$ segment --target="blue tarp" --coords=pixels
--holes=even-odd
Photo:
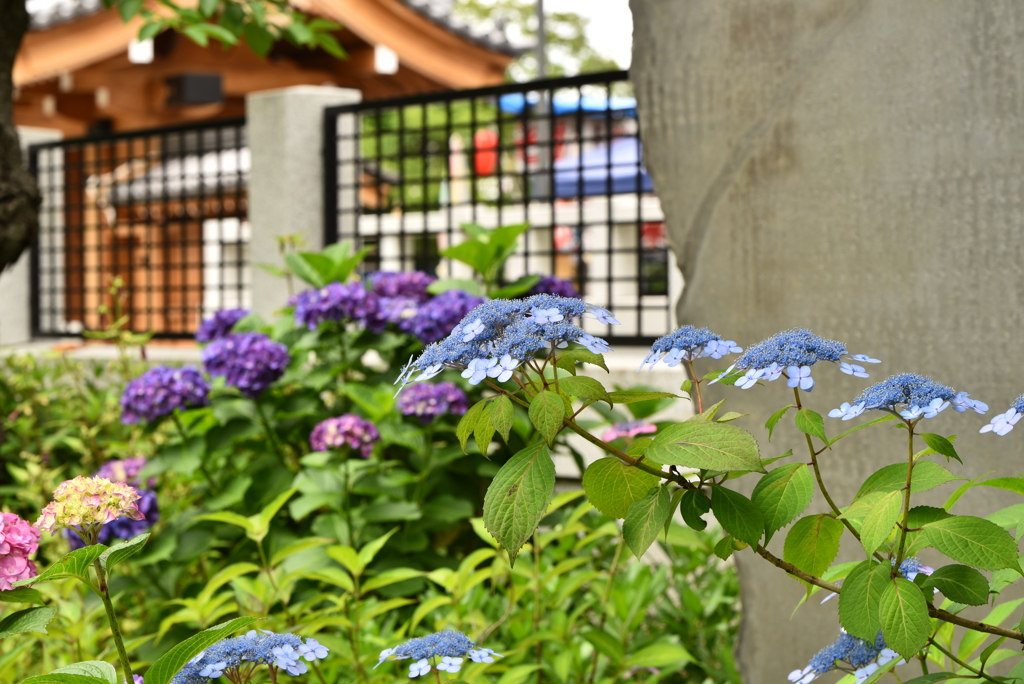
[[[607,97],[586,95],[579,97],[572,93],[561,93],[554,96],[552,104],[552,111],[556,116],[574,114],[579,111],[600,114],[610,110],[631,117],[636,117],[636,98],[617,96],[612,96],[609,102]],[[525,106],[533,107],[539,102],[539,96],[537,92],[525,93],[510,93],[499,97],[499,106],[502,112],[513,114],[521,114]]]
[[[582,159],[575,157],[564,157],[554,162],[555,197],[562,198],[597,195],[648,192],[653,192],[652,181],[640,162],[641,148],[639,140],[633,136],[613,139],[610,146],[602,145],[584,153]]]

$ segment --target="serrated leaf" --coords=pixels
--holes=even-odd
[[[952,559],[969,566],[986,570],[1014,569],[1020,572],[1017,547],[1012,537],[998,525],[986,520],[970,516],[953,516],[924,525],[922,530],[926,543]]]
[[[774,533],[796,519],[810,504],[814,491],[814,479],[807,465],[800,463],[783,466],[771,471],[760,480],[752,492],[752,500],[760,512],[764,521],[765,543],[766,545]]]
[[[119,563],[127,559],[141,551],[150,537],[150,533],[143,533],[126,542],[108,548],[99,558],[100,563],[106,573],[108,573]]]
[[[937,589],[947,598],[953,601],[967,605],[982,605],[988,602],[989,596],[989,583],[981,573],[974,569],[963,565],[949,565],[937,569],[921,583],[922,590]]]
[[[585,349],[573,349],[559,352],[559,358],[566,358],[583,363],[594,365],[603,368],[606,372],[610,372],[602,354],[598,354]]]
[[[765,524],[760,512],[753,502],[743,495],[718,485],[712,485],[711,507],[717,520],[728,533],[735,538],[751,545],[756,545],[764,534]]]
[[[735,550],[734,539],[731,535],[727,535],[717,542],[712,552],[719,558],[724,561],[729,559]]]
[[[630,505],[643,499],[652,488],[658,484],[660,478],[637,467],[628,465],[613,456],[600,459],[589,465],[583,475],[582,484],[589,500],[601,513],[613,518],[625,518]]]
[[[683,495],[680,502],[680,512],[686,524],[691,528],[700,531],[706,529],[708,523],[701,516],[707,513],[711,510],[711,504],[709,499],[702,493],[696,490],[687,490]]]
[[[321,288],[328,284],[326,278],[334,269],[334,263],[331,258],[323,254],[307,252],[290,252],[285,255],[285,262],[294,275],[315,288]]]
[[[273,555],[270,563],[272,567],[276,566],[283,562],[293,555],[297,554],[310,549],[332,543],[332,539],[325,537],[303,537],[292,542],[277,550]]]
[[[37,576],[32,578],[13,582],[12,586],[17,587],[46,581],[50,581],[75,577],[88,581],[88,573],[90,565],[104,553],[109,548],[101,544],[96,544],[81,548],[66,555]]]
[[[898,577],[887,585],[879,600],[879,618],[884,638],[888,647],[892,649],[908,660],[917,654],[928,641],[931,623],[928,612],[926,600],[919,587],[902,577]]]
[[[559,388],[570,395],[586,400],[604,401],[611,402],[611,400],[608,393],[600,382],[592,378],[583,376],[579,377],[559,378]]]
[[[705,469],[722,472],[735,471],[748,471],[765,472],[759,458],[758,445],[751,434],[733,425],[702,421],[689,421],[669,426],[654,438],[645,455],[649,460],[662,464]]]
[[[878,613],[880,597],[891,580],[890,567],[871,561],[864,561],[850,571],[843,583],[839,599],[839,615],[842,626],[852,635],[873,642],[880,628]]]
[[[357,560],[359,564],[360,572],[368,566],[393,535],[397,533],[399,528],[395,527],[385,534],[379,536],[363,545],[359,550],[357,556]]]
[[[262,619],[255,617],[239,617],[205,630],[179,643],[153,663],[145,674],[146,684],[168,684],[175,674],[190,660],[210,646],[227,637],[236,631]]]
[[[615,404],[629,404],[666,398],[679,398],[678,395],[665,392],[639,391],[616,391],[606,393],[611,402]]]
[[[671,497],[666,487],[657,486],[651,488],[647,494],[642,499],[631,504],[628,508],[622,527],[623,538],[627,545],[637,558],[641,557],[655,540],[664,526],[666,519],[672,514],[671,503]]]
[[[952,678],[959,678],[959,676],[954,673],[944,672],[940,672],[936,673],[930,673],[913,678],[908,680],[904,680],[903,684],[937,684],[940,682],[946,681]]]
[[[469,439],[475,433],[476,424],[484,412],[487,408],[488,401],[480,401],[472,406],[462,417],[459,422],[456,429],[456,435],[459,440],[463,452],[466,453],[466,445]]]
[[[886,492],[900,490],[906,486],[907,463],[898,463],[883,467],[868,477],[858,491],[854,499],[858,499],[871,492]],[[918,460],[913,466],[911,494],[924,492],[958,478],[940,465],[928,460]]]
[[[861,543],[869,558],[879,546],[887,539],[900,516],[903,500],[903,492],[897,491],[885,492],[864,518],[860,528]]]
[[[102,678],[83,675],[56,672],[50,674],[34,676],[24,680],[21,684],[109,684],[108,680]]]
[[[56,607],[49,606],[33,607],[12,613],[0,620],[0,639],[6,638],[10,636],[27,632],[40,632],[44,634],[48,633],[46,627],[56,614]]]
[[[841,536],[844,528],[843,523],[825,514],[819,514],[803,517],[795,523],[787,535],[784,545],[784,559],[806,573],[819,577],[827,570],[837,555]]]
[[[495,432],[495,428],[493,424],[490,411],[482,411],[476,423],[474,430],[474,440],[481,454],[487,457],[490,444],[493,438]]]
[[[824,422],[821,415],[807,408],[801,408],[795,416],[795,423],[797,428],[802,432],[808,435],[819,438],[826,444],[830,443],[824,431]]]
[[[370,578],[362,584],[361,589],[364,593],[370,591],[399,582],[423,576],[425,572],[409,568],[392,568],[381,572],[381,573]]]
[[[627,667],[673,668],[678,669],[688,662],[696,662],[695,658],[683,647],[667,641],[659,641],[629,654],[625,663]]]
[[[770,441],[775,427],[789,409],[796,407],[792,405],[788,405],[777,411],[769,418],[765,425],[768,430],[769,440]]]
[[[641,437],[637,437],[626,447],[626,454],[630,456],[642,456],[653,441],[651,438]]]
[[[553,493],[555,478],[555,471],[547,445],[537,444],[520,451],[501,467],[488,488],[484,501],[483,514],[484,525],[509,555],[510,564],[514,565],[515,559],[521,547],[530,537],[543,517]],[[553,395],[561,406],[561,399]]]
[[[897,419],[897,416],[890,414],[884,416],[856,426],[845,431],[839,434],[830,440],[829,445],[833,445],[834,444],[843,438],[858,431],[879,423]]]
[[[64,674],[77,675],[100,679],[110,684],[117,684],[118,680],[116,671],[113,665],[102,661],[85,661],[76,663],[54,670],[52,674]]]
[[[554,391],[546,390],[539,393],[531,400],[528,413],[531,422],[550,446],[561,429],[565,412],[565,406],[561,397]]]
[[[20,587],[13,589],[0,591],[0,602],[15,603],[30,603],[40,605],[44,605],[45,601],[42,595],[36,590],[25,587]]]
[[[491,423],[496,431],[501,435],[503,440],[507,443],[509,438],[510,431],[514,423],[515,417],[514,405],[507,395],[500,395],[491,402],[490,409],[490,415]]]
[[[944,437],[933,433],[919,433],[929,448],[937,453],[962,463],[961,459],[957,453],[951,441]]]

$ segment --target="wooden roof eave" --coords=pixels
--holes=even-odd
[[[304,12],[334,20],[372,45],[384,45],[397,53],[402,64],[449,88],[456,89],[467,89],[499,84],[513,56],[490,50],[464,37],[451,32],[397,0],[291,0],[293,5]]]

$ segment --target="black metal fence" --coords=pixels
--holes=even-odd
[[[72,335],[109,326],[117,298],[134,331],[153,331],[164,337],[191,337],[202,318],[221,308],[250,307],[247,195],[249,159],[244,120],[231,120],[45,143],[30,147],[29,160],[43,196],[39,237],[32,254],[32,324],[34,336]],[[118,294],[110,292],[115,283],[122,284]]]
[[[625,71],[333,107],[325,111],[325,242],[348,240],[376,248],[366,264],[367,270],[425,270],[442,277],[466,277],[467,268],[438,254],[461,239],[465,222],[492,227],[528,222],[532,225],[504,269],[506,282],[527,274],[554,275],[571,281],[589,302],[612,309],[623,325],[609,329],[590,320],[591,331],[623,343],[647,343],[672,329],[671,301],[682,285],[670,263],[661,208],[643,164],[635,106]]]

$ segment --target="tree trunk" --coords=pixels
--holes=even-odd
[[[14,86],[13,81],[13,65],[23,37],[28,28],[29,18],[24,0],[0,0],[0,271],[13,264],[35,238],[38,228],[38,209],[42,201],[35,181],[24,165],[18,136],[13,119]]]

